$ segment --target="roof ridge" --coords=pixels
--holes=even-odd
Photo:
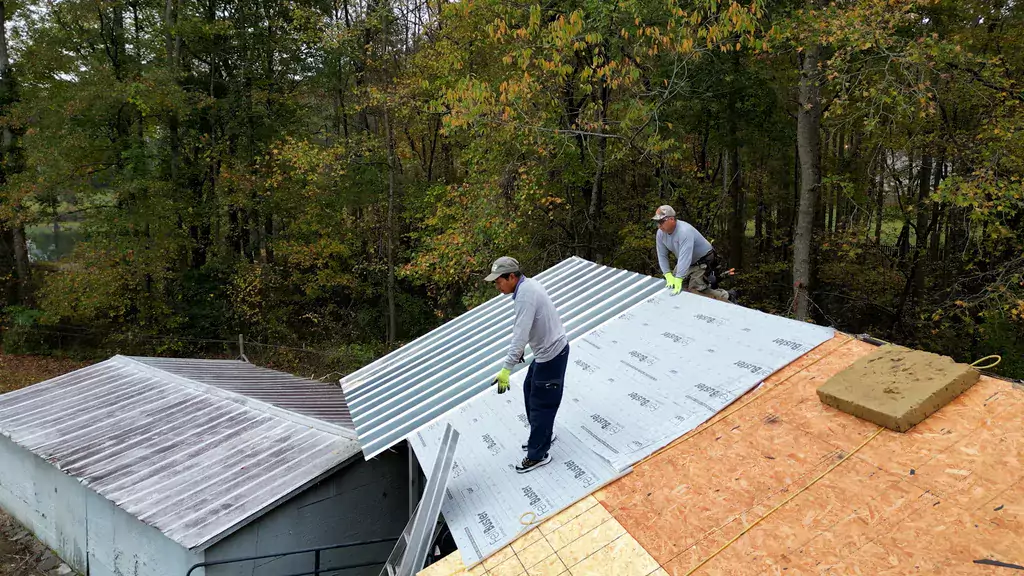
[[[161,378],[214,397],[221,398],[269,415],[281,418],[298,425],[304,426],[335,435],[346,439],[357,440],[355,432],[334,424],[313,417],[300,414],[248,396],[197,381],[148,364],[133,357],[118,354],[108,359],[126,367],[130,368],[152,375],[157,375]]]

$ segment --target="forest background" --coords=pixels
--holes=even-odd
[[[769,0],[505,0],[1,0],[0,10],[0,315],[4,351],[88,359],[121,353],[196,356],[238,355],[238,333],[251,360],[316,376],[354,369],[496,294],[481,278],[493,257],[515,254],[531,275],[571,255],[658,276],[652,211],[667,203],[708,237],[737,274],[727,281],[747,306],[970,360],[1001,353],[1000,374],[1024,378],[1024,7],[1012,0],[852,0],[836,2]]]

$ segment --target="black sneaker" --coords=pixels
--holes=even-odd
[[[528,443],[523,443],[521,446],[522,451],[528,451]],[[552,446],[557,438],[557,436],[553,434],[550,443]]]
[[[521,474],[529,472],[550,462],[551,458],[549,454],[545,454],[542,460],[532,460],[525,456],[520,464],[515,467],[516,472]]]

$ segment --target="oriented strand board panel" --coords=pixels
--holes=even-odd
[[[449,491],[442,512],[468,566],[491,555],[530,527],[530,521],[546,519],[629,470],[630,466],[704,422],[778,370],[834,336],[832,329],[793,321],[687,293],[674,296],[665,291],[646,300],[572,342],[564,395],[555,425],[558,438],[551,451],[553,462],[524,476],[516,474],[512,465],[524,456],[519,446],[529,434],[521,387],[526,370],[513,374],[511,392],[499,396],[492,389],[410,437],[421,465],[426,469],[434,459],[445,422],[449,422],[463,434]]]
[[[980,375],[978,371],[964,364],[958,364],[948,357],[887,344],[859,360],[845,370],[837,374],[817,390],[822,403],[898,432],[905,432],[944,406],[976,383]]]
[[[741,400],[743,408],[713,425],[701,428],[659,454],[634,466],[634,472],[594,495],[670,575],[683,576],[760,518],[766,518],[695,572],[694,576],[972,574],[997,576],[1001,569],[973,564],[976,559],[989,559],[1020,564],[1024,554],[1024,462],[1024,393],[1005,382],[986,377],[906,434],[885,430],[852,457],[782,507],[769,513],[873,433],[878,426],[820,403],[815,393],[820,384],[876,349],[842,335],[770,378],[762,389]],[[647,576],[623,571],[622,576]]]

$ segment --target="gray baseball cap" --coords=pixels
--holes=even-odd
[[[664,220],[667,218],[676,216],[675,210],[671,206],[667,205],[662,205],[656,210],[655,214],[651,219],[659,222]]]
[[[492,282],[502,275],[509,273],[520,273],[520,266],[517,260],[511,257],[503,256],[494,261],[491,267],[491,272],[484,280],[488,282]]]

